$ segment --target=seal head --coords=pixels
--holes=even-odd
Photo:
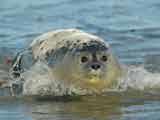
[[[66,85],[70,85],[80,89],[84,89],[91,92],[101,93],[101,92],[113,87],[116,85],[121,74],[121,69],[119,64],[117,60],[114,56],[109,45],[102,39],[92,35],[84,33],[80,33],[78,34],[73,34],[67,38],[71,41],[75,41],[73,43],[68,46],[68,48],[63,56],[63,59],[56,61],[60,61],[55,64],[51,64],[49,63],[53,63],[49,61],[47,62],[52,66],[53,66],[52,73],[55,78],[64,81]],[[75,40],[79,40],[78,42]]]

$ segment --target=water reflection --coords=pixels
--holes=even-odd
[[[34,120],[49,119],[53,118],[57,120],[72,119],[76,120],[83,119],[97,119],[101,120],[106,119],[106,120],[113,117],[120,117],[122,113],[121,111],[121,107],[120,103],[121,100],[119,96],[115,96],[111,95],[112,96],[83,96],[81,99],[73,101],[63,102],[52,102],[54,101],[46,102],[38,102],[30,104],[30,111],[29,116],[32,116]]]
[[[12,120],[121,120],[127,120],[132,119],[137,120],[141,119],[146,118],[146,120],[149,120],[153,118],[158,119],[159,117],[160,108],[160,104],[159,99],[160,101],[160,96],[152,94],[144,93],[143,93],[136,91],[132,92],[131,90],[131,92],[111,93],[110,92],[104,95],[94,96],[82,96],[75,99],[71,99],[72,97],[66,99],[66,97],[56,98],[54,97],[50,99],[40,99],[34,96],[18,97],[0,97],[0,119],[7,120],[12,118]]]

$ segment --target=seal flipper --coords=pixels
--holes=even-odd
[[[15,58],[12,62],[12,66],[9,71],[10,75],[10,76],[12,79],[11,83],[9,84],[11,84],[11,88],[12,94],[13,95],[21,94],[22,92],[23,87],[24,79],[21,74],[25,72],[26,70],[30,69],[30,68],[34,63],[34,61],[31,49],[27,49],[23,51],[18,53],[17,54]]]
[[[12,77],[12,78],[16,78],[20,77],[21,73],[22,73],[29,69],[34,63],[33,54],[32,56],[32,51],[30,49],[26,49],[28,50],[25,50],[21,52],[18,53],[12,63],[12,68],[10,69],[10,73]]]
[[[23,68],[21,67],[23,54],[19,53],[18,53],[13,61],[12,68],[10,70],[11,74],[13,77],[14,78],[20,77],[20,73],[21,73]]]

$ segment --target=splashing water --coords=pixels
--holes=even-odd
[[[122,90],[127,90],[129,89],[146,91],[147,90],[155,90],[160,89],[160,74],[158,73],[152,73],[148,71],[142,66],[137,67],[135,66],[128,66],[127,70],[127,74],[120,82],[120,88],[124,89]]]
[[[55,80],[51,77],[50,72],[50,70],[47,65],[42,62],[39,61],[26,72],[23,73],[22,76],[26,81],[24,85],[23,94],[30,94],[35,95],[33,94],[44,95],[51,95],[60,96],[68,94],[71,95],[76,94],[81,95],[88,94],[92,94],[92,92],[88,90],[83,90],[83,89],[72,86],[68,86],[64,83],[61,81]],[[144,91],[153,92],[153,90],[156,94],[160,88],[160,74],[158,73],[152,73],[148,71],[142,66],[123,66],[123,68],[125,71],[125,73],[123,77],[119,80],[119,84],[112,89],[106,90],[109,91],[118,91],[116,92],[122,91],[133,90]]]
[[[0,71],[0,84],[1,90],[0,95],[9,95],[13,94],[13,93],[17,95],[26,94],[30,94],[35,95],[33,94],[47,95],[51,95],[60,96],[68,94],[71,95],[76,94],[81,95],[88,94],[92,94],[92,91],[86,90],[79,88],[75,87],[71,85],[68,86],[62,81],[55,80],[53,75],[51,75],[51,71],[49,67],[43,62],[40,61],[36,62],[32,67],[31,61],[30,59],[26,59],[27,56],[25,56],[26,61],[23,63],[27,63],[23,65],[26,69],[26,70],[27,71],[22,74],[21,79],[14,79],[9,76],[8,72],[4,69]],[[158,92],[160,88],[160,76],[159,72],[151,72],[151,70],[147,67],[145,65],[141,65],[137,66],[136,65],[128,66],[122,65],[124,72],[125,70],[123,77],[121,78],[120,79],[118,84],[112,89],[106,90],[109,91],[118,91],[116,92],[123,91],[134,90],[151,92],[158,93]],[[153,60],[147,59],[146,64],[147,66],[154,67]],[[4,88],[8,88],[12,90],[4,89],[2,88]],[[23,85],[24,81],[22,80],[25,80],[25,84]],[[95,82],[94,80],[91,82]],[[153,64],[152,65],[152,66],[149,65]],[[5,67],[0,67],[3,68]]]

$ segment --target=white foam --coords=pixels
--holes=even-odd
[[[37,62],[31,69],[23,74],[23,76],[25,80],[24,89],[23,93],[26,94],[30,94],[35,95],[33,94],[44,95],[56,95],[56,96],[68,94],[72,94],[72,93],[80,95],[87,94],[92,94],[92,92],[88,90],[84,90],[80,88],[76,88],[73,86],[68,86],[64,83],[54,79],[53,76],[51,78],[49,67],[42,62]],[[141,66],[138,67],[134,66],[128,66],[130,67],[125,67],[126,71],[126,75],[123,76],[119,83],[114,89],[114,90],[118,91],[122,90],[125,91],[129,89],[138,90],[145,90],[156,89],[154,90],[160,89],[160,74],[158,73],[153,73],[149,72]]]
[[[127,66],[126,72],[127,72],[125,77],[121,79],[120,84],[120,88],[124,90],[132,89],[137,90],[145,90],[156,89],[160,89],[160,73],[153,73],[149,72],[142,66],[136,67],[138,66],[129,66],[128,68]]]

